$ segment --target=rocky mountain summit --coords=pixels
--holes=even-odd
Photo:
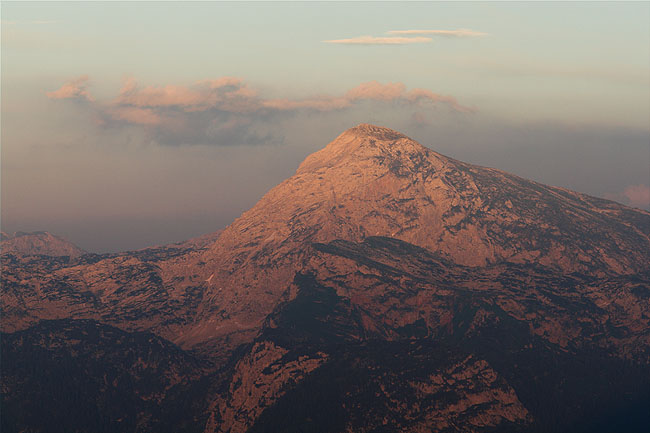
[[[277,186],[223,231],[183,243],[118,254],[33,255],[2,247],[2,345],[10,366],[28,349],[50,354],[33,360],[33,369],[3,367],[3,406],[14,408],[3,429],[47,431],[33,407],[22,404],[34,396],[32,371],[65,368],[71,356],[96,350],[99,338],[116,351],[127,350],[136,357],[104,356],[106,365],[143,397],[123,417],[127,431],[158,430],[164,421],[179,431],[233,432],[518,431],[598,431],[627,421],[633,427],[649,421],[644,407],[650,397],[650,213],[561,188],[547,186],[494,169],[471,165],[441,155],[392,129],[363,124],[346,131],[321,150],[306,158],[294,175]],[[94,399],[102,364],[84,355],[83,379],[78,382],[84,393]],[[115,427],[117,397],[102,401],[107,431]],[[115,367],[119,361],[151,366],[161,372],[159,382],[142,369]],[[77,430],[102,431],[103,424],[76,424],[74,419],[64,419]],[[159,411],[184,394],[185,411]]]

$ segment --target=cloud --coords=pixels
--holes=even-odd
[[[133,124],[146,125],[158,125],[162,123],[162,118],[151,109],[147,108],[133,107],[117,107],[106,110],[107,112],[113,119]]]
[[[465,113],[476,112],[475,108],[461,105],[454,97],[438,94],[425,89],[414,89],[407,91],[404,83],[389,83],[383,84],[376,81],[370,81],[359,85],[349,90],[342,96],[323,96],[297,100],[282,99],[260,100],[262,106],[280,111],[303,110],[328,111],[341,110],[353,106],[356,102],[369,101],[395,102],[404,104],[419,105],[430,103],[441,103],[447,105],[455,111]]]
[[[262,107],[267,108],[272,110],[287,111],[305,110],[324,111],[340,110],[348,107],[351,105],[351,101],[343,97],[337,97],[321,96],[310,98],[297,100],[281,99],[272,99],[260,101]]]
[[[631,206],[641,208],[650,209],[650,187],[643,184],[639,184],[637,185],[628,185],[622,192],[614,193],[605,193],[604,198],[615,201],[626,203]]]
[[[437,94],[425,89],[417,89],[417,88],[405,93],[404,98],[409,101],[416,102],[427,101],[433,103],[442,103],[446,104],[456,111],[464,113],[473,113],[477,111],[475,107],[469,107],[461,105],[454,97],[446,95]]]
[[[476,109],[461,105],[454,97],[435,93],[429,90],[417,88],[407,91],[406,86],[399,82],[382,84],[376,81],[365,82],[338,96],[323,95],[297,99],[278,98],[274,99],[262,99],[256,90],[250,88],[242,79],[233,77],[222,77],[217,79],[200,81],[192,85],[141,86],[133,79],[126,80],[116,97],[104,105],[105,111],[118,119],[140,124],[154,124],[159,123],[157,115],[176,113],[186,113],[216,111],[239,114],[261,112],[267,113],[303,110],[324,111],[341,110],[347,108],[360,101],[390,101],[410,104],[433,103],[442,103],[459,112],[472,112]],[[53,99],[72,99],[81,97],[93,101],[86,89],[87,75],[64,84],[60,89],[46,94]]]
[[[650,206],[650,186],[639,184],[641,185],[631,185],[627,187],[623,192],[623,194],[627,199],[632,206],[640,207],[644,207],[646,208]]]
[[[376,37],[367,35],[352,38],[331,40],[325,40],[324,43],[357,45],[401,45],[419,43],[426,43],[431,42],[432,39],[427,37],[395,37],[391,36],[387,37]]]
[[[395,30],[387,32],[390,35],[399,35],[397,36],[379,36],[379,37],[367,35],[350,38],[330,40],[322,41],[326,43],[354,45],[401,45],[419,43],[428,43],[432,41],[431,37],[421,36],[426,35],[461,38],[468,37],[477,37],[486,36],[489,34],[468,29],[457,29],[455,30]],[[411,36],[413,35],[421,35],[419,36]]]
[[[83,75],[64,84],[58,90],[46,93],[47,97],[51,99],[71,99],[93,101],[93,99],[87,90],[89,78],[87,75]]]
[[[233,77],[222,77],[215,80],[207,80],[196,83],[192,86],[167,85],[162,87],[148,86],[140,88],[134,79],[130,79],[125,82],[114,104],[128,106],[155,108],[170,107],[176,107],[188,112],[195,111],[205,111],[214,107],[219,107],[227,111],[238,112],[244,112],[256,109],[259,104],[256,101],[256,92],[246,86],[241,79]]]
[[[459,29],[455,30],[395,30],[387,32],[388,34],[395,35],[431,35],[449,37],[477,37],[488,36],[488,33],[480,32],[468,29]]]
[[[350,100],[361,100],[365,99],[382,100],[391,100],[403,97],[406,88],[404,84],[400,83],[394,83],[382,84],[376,81],[370,81],[372,82],[363,83],[356,87],[349,90],[346,94],[346,98]]]
[[[430,120],[426,114],[418,111],[419,112],[416,112],[412,113],[410,120],[410,124],[417,127],[429,126],[430,124]]]
[[[115,97],[106,101],[94,101],[86,89],[88,77],[84,76],[68,82],[55,92],[48,92],[47,96],[53,99],[81,99],[91,102],[90,108],[96,114],[99,124],[106,128],[129,127],[143,128],[153,141],[165,144],[255,144],[281,141],[275,132],[280,121],[290,116],[305,113],[341,112],[370,101],[387,104],[394,104],[394,108],[415,108],[422,110],[435,105],[446,105],[453,112],[470,113],[476,110],[460,104],[454,97],[435,93],[426,89],[407,89],[403,83],[382,83],[375,81],[363,83],[338,95],[318,95],[297,99],[281,98],[265,99],[239,77],[227,77],[200,81],[187,85],[142,86],[134,79],[127,79]]]

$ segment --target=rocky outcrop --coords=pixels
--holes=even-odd
[[[302,355],[296,358],[286,356],[289,351],[269,341],[263,341],[255,344],[248,353],[236,365],[229,384],[225,398],[217,400],[212,407],[212,413],[206,427],[206,432],[218,432],[243,433],[249,430],[261,413],[281,397],[286,386],[299,382],[309,373],[327,361],[327,354],[319,352],[312,356]]]

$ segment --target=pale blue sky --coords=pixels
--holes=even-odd
[[[595,120],[646,127],[649,111],[648,94],[650,4],[646,3],[351,3],[209,3],[205,2],[87,3],[3,3],[3,50],[8,64],[2,68],[7,80],[20,81],[31,78],[51,87],[72,76],[87,74],[94,80],[94,90],[99,96],[115,93],[124,74],[150,84],[186,83],[227,75],[241,77],[277,96],[311,94],[316,90],[334,92],[371,80],[404,82],[408,86],[440,89],[502,115],[582,121]],[[469,39],[436,38],[432,43],[406,46],[338,46],[320,42],[331,39],[368,35],[380,36],[393,29],[451,29],[468,28],[488,33],[490,37]],[[522,97],[527,97],[525,110],[521,110]]]
[[[562,3],[467,3],[248,3],[168,2],[114,3],[2,2],[2,223],[4,231],[44,229],[66,235],[90,250],[116,250],[181,239],[222,227],[257,200],[262,193],[293,172],[299,161],[356,122],[372,121],[399,129],[441,152],[479,164],[495,166],[533,179],[627,202],[626,188],[650,185],[650,3]],[[404,98],[392,102],[370,101],[327,112],[304,110],[235,116],[259,134],[252,141],[238,136],[244,126],[226,135],[186,135],[182,128],[173,134],[140,125],[96,122],[116,99],[125,78],[132,77],[142,87],[172,85],[190,89],[198,81],[236,76],[265,100],[281,99],[336,98],[364,82],[396,83],[454,97],[463,106],[476,108],[475,114],[458,113],[443,104],[417,108]],[[460,38],[433,36],[430,43],[399,45],[339,45],[322,41],[363,36],[386,37],[391,30],[453,30],[465,28],[489,35]],[[45,96],[81,74],[89,77],[87,90],[95,101],[52,100]],[[208,112],[201,116],[185,113],[183,119],[199,129],[210,121]]]

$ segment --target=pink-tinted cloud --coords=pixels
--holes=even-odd
[[[634,207],[650,209],[650,187],[646,185],[641,184],[637,185],[628,185],[622,192],[614,193],[605,193],[603,198],[627,204]]]
[[[59,89],[46,93],[47,97],[51,99],[72,99],[93,101],[93,99],[87,90],[89,78],[86,74],[63,84]]]
[[[624,190],[623,194],[627,199],[632,206],[643,207],[650,207],[650,186],[639,184],[641,185],[630,185]]]
[[[106,110],[106,112],[115,120],[123,121],[130,124],[147,125],[158,125],[162,123],[162,118],[151,109],[150,108],[130,107],[114,107]]]
[[[136,81],[132,79],[127,80],[120,91],[118,96],[113,103],[119,105],[154,108],[175,107],[188,112],[193,111],[204,111],[214,108],[219,107],[228,111],[239,112],[248,111],[255,108],[256,92],[245,85],[241,79],[233,77],[223,77],[218,79],[198,82],[191,86],[169,85],[159,87],[153,86],[139,87]]]
[[[360,85],[350,90],[346,94],[346,98],[351,101],[362,100],[394,101],[415,104],[419,104],[428,102],[433,103],[442,103],[447,105],[456,111],[466,113],[471,113],[477,110],[475,108],[463,106],[453,97],[446,95],[441,95],[425,89],[413,89],[406,92],[406,86],[402,83],[392,83],[382,84],[376,81],[371,81]]]
[[[281,98],[265,99],[241,79],[234,77],[223,77],[211,80],[204,80],[188,85],[141,86],[133,78],[125,81],[117,96],[104,102],[92,100],[86,89],[88,77],[82,77],[65,84],[57,91],[48,93],[48,97],[59,99],[82,98],[89,101],[101,124],[106,126],[127,125],[145,127],[151,135],[163,141],[177,143],[195,143],[219,139],[231,143],[241,139],[249,143],[258,143],[273,138],[273,134],[259,125],[259,121],[268,122],[273,118],[309,111],[322,112],[332,112],[350,109],[365,102],[388,103],[397,104],[401,107],[413,107],[421,110],[432,104],[443,104],[455,112],[469,113],[474,109],[460,105],[455,98],[423,89],[408,90],[402,82],[384,83],[373,81],[360,84],[339,95],[318,95],[297,99]]]
[[[474,108],[462,106],[454,97],[437,94],[425,89],[414,89],[408,92],[404,83],[389,83],[383,84],[376,81],[370,81],[359,85],[349,90],[342,96],[323,96],[296,100],[282,99],[259,100],[263,107],[284,111],[306,109],[321,111],[328,111],[344,109],[350,107],[356,102],[369,101],[401,102],[407,104],[442,103],[459,112],[468,113],[475,112]]]
[[[165,107],[176,106],[187,107],[205,103],[206,99],[210,95],[206,95],[183,86],[169,85],[161,87],[149,86],[143,88],[139,88],[137,82],[133,79],[129,79],[124,84],[118,96],[114,102],[120,105],[127,105],[139,107]]]
[[[431,42],[432,39],[427,37],[391,37],[358,36],[360,37],[347,38],[345,39],[328,40],[322,41],[326,43],[354,45],[400,45]]]
[[[264,107],[281,110],[290,110],[309,109],[319,111],[328,111],[344,109],[350,107],[356,102],[367,100],[387,101],[398,100],[404,97],[406,88],[404,84],[400,83],[392,83],[382,84],[376,81],[359,84],[360,85],[349,90],[342,96],[322,96],[297,100],[281,99],[264,100],[262,103]]]
[[[404,95],[406,87],[403,83],[392,83],[382,84],[376,81],[363,83],[356,87],[349,90],[346,94],[346,98],[352,101],[357,100],[369,99],[372,100],[392,100],[401,98]]]
[[[351,104],[350,100],[343,97],[333,97],[324,96],[320,97],[310,98],[300,100],[278,99],[272,99],[259,101],[263,107],[275,110],[286,111],[305,109],[320,111],[330,111],[343,109],[349,107]]]
[[[450,37],[476,37],[487,36],[487,33],[480,32],[468,29],[458,29],[454,30],[399,30],[389,31],[388,34],[397,35],[430,35]]]
[[[152,110],[159,110],[172,108],[186,113],[206,111],[213,109],[231,113],[243,113],[304,110],[329,111],[345,109],[357,102],[370,100],[379,101],[394,101],[413,104],[419,104],[426,102],[446,104],[454,110],[461,112],[471,112],[475,109],[461,105],[454,97],[435,93],[425,89],[413,89],[408,92],[404,83],[381,83],[374,81],[363,83],[347,91],[341,96],[322,95],[300,99],[277,98],[273,99],[265,99],[258,96],[258,92],[248,86],[241,79],[233,77],[223,77],[218,79],[201,81],[191,86],[170,85],[141,87],[132,79],[126,81],[116,98],[109,104],[114,107],[133,107]],[[117,113],[126,113],[119,118],[125,120],[129,118],[139,119],[144,118],[149,119],[147,124],[155,124],[151,111],[142,111],[130,110]]]

